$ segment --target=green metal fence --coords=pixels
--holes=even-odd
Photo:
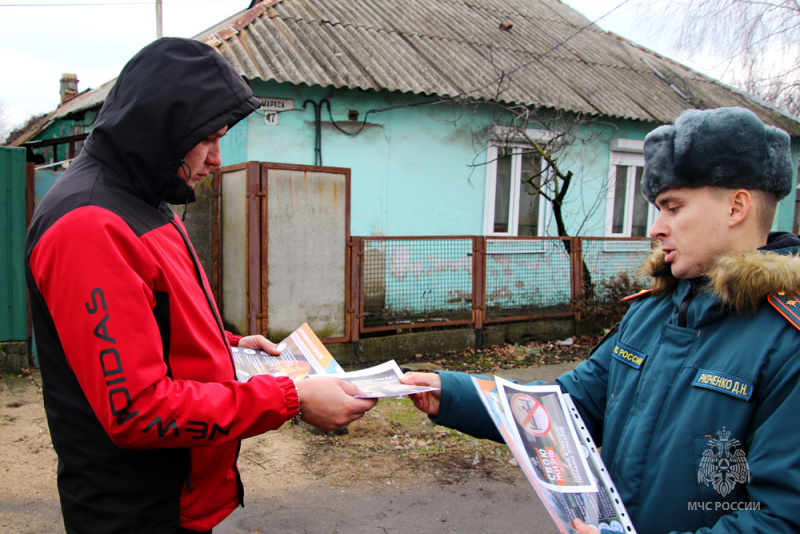
[[[0,341],[20,341],[27,340],[27,307],[24,268],[24,248],[26,225],[25,178],[26,168],[24,148],[0,147]]]

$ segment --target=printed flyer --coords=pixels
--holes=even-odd
[[[269,374],[275,376],[287,376],[293,379],[300,379],[310,376],[343,373],[344,369],[340,366],[311,329],[308,324],[304,323],[277,346],[281,353],[277,356],[273,356],[261,350],[232,347],[232,351],[236,372],[237,379],[242,382],[246,382],[253,376],[259,374]]]
[[[357,386],[362,390],[363,394],[353,396],[363,398],[374,398],[407,395],[437,390],[440,388],[410,385],[401,383],[403,373],[395,361],[391,360],[382,364],[366,369],[334,375],[341,379]]]
[[[304,323],[277,346],[281,353],[277,356],[273,356],[261,350],[231,347],[238,381],[245,382],[256,374],[269,374],[275,376],[287,376],[294,380],[323,375],[334,376],[357,386],[362,390],[362,394],[354,396],[362,398],[373,398],[408,395],[436,390],[437,388],[401,384],[403,373],[395,361],[391,360],[382,364],[358,371],[345,372],[311,329],[308,324]]]
[[[473,382],[483,403],[502,436],[560,531],[565,534],[577,532],[568,525],[576,518],[580,518],[590,526],[626,533],[636,532],[605,468],[599,453],[586,429],[581,417],[568,395],[562,393],[559,387],[551,385],[523,386],[498,377],[494,380],[473,377]]]

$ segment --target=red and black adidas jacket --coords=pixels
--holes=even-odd
[[[225,332],[207,279],[182,224],[165,202],[193,201],[193,192],[176,177],[183,156],[204,137],[245,117],[259,105],[248,86],[219,55],[201,42],[165,38],[142,50],[124,69],[106,101],[83,151],[40,203],[28,232],[27,269],[34,331],[43,380],[45,407],[58,462],[58,485],[67,532],[174,532],[179,526],[200,531],[214,527],[242,502],[243,494],[236,464],[240,440],[279,427],[297,412],[297,393],[290,379],[258,376],[246,383],[236,382],[229,345],[239,339]]]

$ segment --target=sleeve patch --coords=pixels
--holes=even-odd
[[[768,301],[780,314],[800,331],[800,293],[793,291],[782,291],[777,293],[773,293],[768,296]]]

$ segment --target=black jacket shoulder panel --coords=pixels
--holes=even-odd
[[[125,186],[117,176],[83,153],[59,178],[39,204],[30,225],[27,238],[26,257],[30,257],[31,252],[46,231],[57,221],[71,211],[88,206],[95,206],[106,209],[121,217],[138,237],[169,223],[172,211],[165,205],[153,206],[141,200],[130,186]]]
[[[218,52],[206,44],[191,39],[163,38],[154,42],[143,49],[126,64],[106,99],[83,149],[120,175],[128,177],[138,196],[151,205],[160,202],[180,203],[193,200],[193,190],[177,177],[177,172],[186,154],[204,138],[226,126],[231,127],[260,106],[246,82]]]

